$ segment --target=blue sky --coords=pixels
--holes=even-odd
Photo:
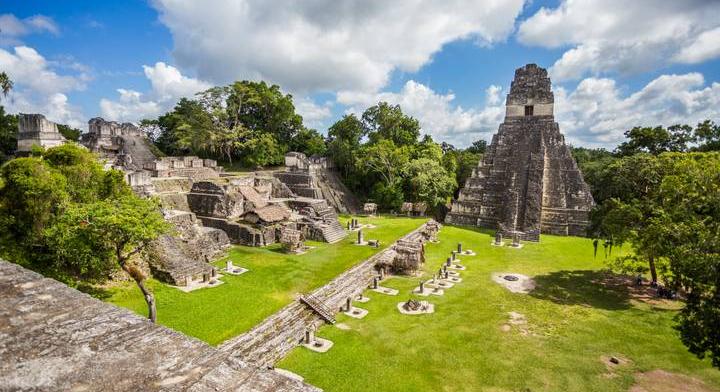
[[[165,113],[180,99],[208,87],[242,79],[262,79],[276,83],[293,95],[307,125],[323,132],[344,113],[359,112],[382,99],[397,104],[420,121],[425,133],[463,147],[478,139],[489,139],[502,120],[504,99],[515,69],[531,61],[549,69],[556,93],[556,117],[568,141],[576,145],[614,147],[622,138],[622,132],[635,125],[694,123],[706,118],[718,121],[720,107],[720,3],[707,1],[591,1],[454,0],[440,3],[429,1],[313,1],[309,2],[244,0],[65,1],[4,1],[0,13],[0,66],[16,83],[15,91],[2,103],[12,112],[42,112],[53,120],[84,128],[88,119],[99,115],[110,120],[133,121]]]

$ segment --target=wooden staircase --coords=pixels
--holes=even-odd
[[[331,324],[335,324],[336,320],[335,320],[333,312],[324,304],[314,297],[310,295],[301,295],[299,299],[301,302],[305,304],[309,307],[326,321]]]

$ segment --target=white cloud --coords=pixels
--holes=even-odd
[[[287,0],[270,2],[261,0],[211,0],[200,2],[190,2],[179,0],[154,0],[152,4],[160,11],[160,19],[170,30],[174,39],[174,58],[181,67],[195,69],[200,77],[222,84],[239,79],[264,79],[280,85],[286,90],[301,93],[340,90],[374,92],[385,86],[392,71],[415,72],[446,44],[459,39],[472,39],[481,44],[490,44],[505,39],[513,28],[515,19],[523,7],[523,0],[453,0],[438,2],[429,0],[401,1],[370,0],[357,1],[318,0],[303,2]]]
[[[720,26],[719,28],[704,32],[697,37],[697,39],[688,46],[684,48],[675,56],[675,60],[684,63],[698,63],[720,56]]]
[[[613,79],[601,78],[588,78],[581,81],[573,92],[569,92],[562,88],[556,89],[556,116],[562,131],[568,138],[569,142],[580,145],[612,148],[624,140],[623,132],[635,126],[649,126],[681,124],[693,125],[706,119],[712,119],[716,121],[720,118],[720,82],[706,86],[702,75],[697,72],[680,75],[663,75],[650,82],[640,90],[624,97]]]
[[[399,104],[405,114],[415,117],[420,123],[423,133],[430,134],[437,141],[445,141],[460,147],[466,146],[478,139],[489,139],[492,133],[496,131],[504,116],[504,103],[500,97],[501,87],[493,85],[486,90],[486,107],[479,109],[465,109],[453,103],[455,97],[454,93],[439,94],[423,84],[411,80],[406,83],[399,93],[385,92],[376,94],[338,93],[338,102],[350,106],[348,112],[360,114],[368,107],[382,101],[392,104]]]
[[[519,25],[518,40],[524,44],[553,48],[571,46],[549,70],[555,80],[578,79],[589,73],[597,75],[610,71],[625,73],[636,73],[673,62],[696,63],[720,56],[720,44],[718,38],[720,23],[720,2],[715,1],[595,0],[565,0],[557,8],[549,9],[544,7]]]
[[[10,112],[38,113],[44,113],[50,120],[80,128],[84,127],[84,117],[79,109],[69,103],[67,95],[70,92],[84,89],[89,78],[84,72],[76,72],[72,74],[59,74],[55,63],[47,61],[43,56],[34,49],[26,46],[18,46],[11,52],[0,48],[0,70],[5,71],[14,83],[13,89],[8,97],[2,102]]]
[[[12,14],[2,14],[0,17],[0,44],[5,45],[17,45],[21,43],[19,40],[20,37],[34,33],[40,33],[47,32],[57,36],[60,32],[59,28],[52,18],[42,15],[36,15],[21,20]]]
[[[143,66],[145,77],[150,81],[151,89],[148,93],[141,93],[135,90],[123,89],[118,89],[119,96],[118,100],[102,98],[99,103],[102,116],[109,120],[122,121],[138,121],[145,118],[155,117],[171,109],[181,97],[191,97],[196,93],[210,88],[212,84],[182,75],[178,69],[162,62],[158,62],[153,66]]]
[[[311,99],[307,97],[293,97],[293,102],[297,113],[303,117],[303,122],[306,127],[321,130],[319,129],[327,127],[326,121],[332,116],[331,107],[332,109],[332,102],[327,102],[321,105],[316,103]]]

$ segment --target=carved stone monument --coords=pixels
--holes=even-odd
[[[494,228],[504,235],[518,231],[522,240],[538,241],[540,233],[564,235],[584,235],[589,222],[588,214],[594,202],[588,186],[584,180],[553,116],[554,97],[547,71],[534,64],[529,64],[516,70],[506,102],[506,116],[482,160],[465,184],[446,219],[448,223]]]

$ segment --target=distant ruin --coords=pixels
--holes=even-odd
[[[274,176],[284,183],[298,196],[319,199],[325,199],[338,213],[355,214],[360,213],[360,203],[356,197],[342,182],[334,167],[334,163],[327,157],[308,157],[304,154],[296,152],[290,152],[285,155],[285,171],[274,173]]]
[[[584,181],[553,115],[554,99],[547,71],[534,64],[529,64],[516,70],[506,102],[506,116],[482,160],[466,182],[446,219],[447,223],[482,226],[498,230],[500,234],[511,237],[516,233],[522,240],[539,241],[540,233],[583,236],[588,225],[589,212],[594,203],[588,186]]]
[[[34,146],[49,148],[58,146],[68,142],[58,130],[57,124],[46,119],[44,115],[40,114],[26,114],[20,113],[18,120],[17,152],[21,155],[29,153]]]

